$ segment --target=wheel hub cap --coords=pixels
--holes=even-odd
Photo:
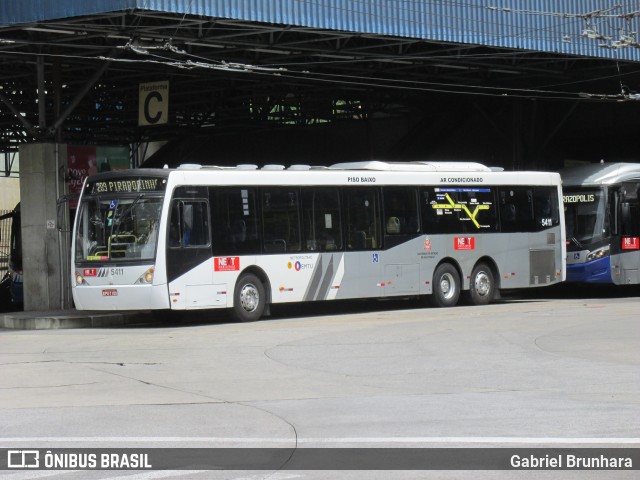
[[[259,303],[259,294],[257,289],[253,284],[248,284],[243,287],[240,294],[240,298],[242,307],[245,311],[249,312],[253,312],[257,307]]]
[[[441,277],[440,284],[440,289],[444,297],[448,299],[452,298],[455,293],[455,285],[452,277],[450,274],[446,274]]]
[[[475,287],[476,291],[480,296],[484,296],[488,295],[491,288],[490,282],[488,276],[485,272],[479,272],[475,279]]]

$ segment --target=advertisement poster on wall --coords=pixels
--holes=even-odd
[[[69,177],[69,194],[78,194],[81,190],[83,182],[87,176],[100,172],[130,168],[130,158],[129,147],[97,146],[77,146],[69,145],[67,148],[67,165]],[[77,204],[77,199],[69,203],[71,209],[76,208]]]

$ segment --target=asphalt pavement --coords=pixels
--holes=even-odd
[[[568,296],[547,290],[544,297],[514,295],[484,307],[429,308],[416,301],[329,302],[279,306],[271,318],[255,323],[233,323],[223,313],[196,312],[160,323],[146,312],[132,312],[127,324],[88,328],[0,329],[0,443],[10,448],[226,448],[230,447],[283,448],[296,452],[303,448],[429,448],[486,448],[492,451],[508,448],[640,448],[640,326],[638,322],[640,299],[632,290]],[[180,471],[118,472],[35,471],[9,477],[14,480],[43,477],[56,479],[113,478],[119,479],[194,478],[263,479],[382,478],[530,479],[637,478],[637,471],[390,471],[292,470],[211,472],[196,469]]]

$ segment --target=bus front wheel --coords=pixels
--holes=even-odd
[[[252,274],[243,274],[237,282],[234,294],[234,303],[231,312],[233,317],[238,321],[244,322],[255,321],[260,319],[264,311],[266,303],[266,292],[264,286],[258,277]]]
[[[461,287],[459,275],[457,271],[451,264],[444,263],[437,267],[433,277],[433,289],[432,300],[434,305],[438,307],[451,307],[457,305],[459,299]]]
[[[491,302],[495,294],[495,282],[492,270],[485,263],[479,263],[474,269],[471,276],[469,296],[473,305],[485,305]]]

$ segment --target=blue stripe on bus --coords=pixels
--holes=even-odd
[[[611,273],[610,257],[605,257],[594,261],[581,264],[571,264],[567,265],[567,276],[566,280],[569,282],[607,283],[613,283]]]

